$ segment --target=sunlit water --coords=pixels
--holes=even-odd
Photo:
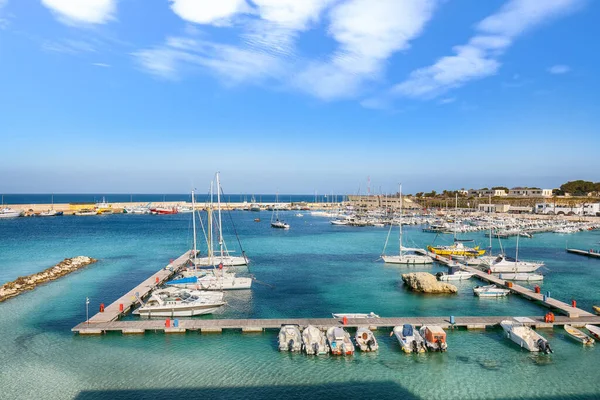
[[[69,329],[85,319],[85,297],[91,298],[90,315],[98,310],[99,303],[108,304],[189,248],[191,241],[191,215],[167,216],[119,215],[88,217],[26,218],[0,221],[0,283],[41,270],[67,257],[86,255],[100,259],[98,263],[0,304],[0,398],[196,398],[202,396],[219,398],[347,396],[444,399],[515,398],[600,398],[600,385],[597,368],[600,363],[599,349],[586,349],[565,336],[561,328],[540,332],[551,341],[555,354],[548,356],[524,352],[504,337],[500,328],[483,332],[459,330],[448,332],[449,351],[444,354],[404,355],[386,329],[376,332],[381,345],[378,354],[357,354],[351,358],[311,357],[278,353],[275,331],[252,335],[230,332],[215,336],[190,333],[183,335],[148,334],[137,336],[110,334],[99,337],[77,337]],[[440,266],[410,267],[387,266],[378,261],[389,229],[340,227],[330,225],[326,219],[285,213],[285,218],[293,226],[288,232],[269,228],[270,213],[235,212],[231,214],[246,253],[252,261],[248,272],[258,280],[251,291],[226,292],[228,306],[211,318],[329,317],[332,312],[375,312],[382,316],[543,315],[547,310],[514,294],[504,299],[480,299],[471,295],[475,280],[458,284],[459,295],[418,295],[405,290],[400,277],[403,272],[421,270],[434,272],[446,270]],[[579,306],[588,310],[600,301],[600,261],[567,254],[564,246],[599,248],[600,232],[584,232],[573,235],[539,234],[533,239],[520,239],[520,258],[545,260],[543,291],[566,302],[576,298]],[[449,243],[452,237],[423,233],[417,228],[406,228],[407,245],[425,246],[433,241]],[[231,223],[226,223],[228,244],[239,253]],[[515,239],[501,241],[508,255],[514,255]],[[488,241],[481,232],[468,235],[487,248]],[[397,248],[397,233],[392,231],[388,253]],[[259,215],[264,222],[252,222]],[[499,251],[497,238],[492,245]]]

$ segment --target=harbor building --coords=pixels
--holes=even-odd
[[[496,197],[504,197],[508,195],[506,191],[502,189],[486,189],[474,190],[472,189],[468,191],[468,196],[481,197],[489,196]]]
[[[508,196],[513,197],[552,197],[553,193],[553,189],[522,188],[517,187],[509,190]]]
[[[368,210],[385,208],[394,209],[399,209],[400,205],[400,199],[398,196],[372,195],[349,195],[348,198],[349,205],[354,207],[356,209],[370,209]],[[421,206],[403,195],[403,209],[421,209]]]
[[[600,203],[586,203],[573,205],[549,203],[538,203],[535,207],[535,213],[539,214],[556,215],[569,215],[592,216],[600,216]]]

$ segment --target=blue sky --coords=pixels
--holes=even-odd
[[[406,192],[505,185],[555,187],[570,179],[600,180],[600,133],[600,55],[593,41],[600,36],[600,4],[586,0],[83,0],[0,0],[0,192],[187,192],[192,186],[204,190],[216,170],[221,171],[225,191],[255,193],[354,193],[365,189],[370,175],[372,191],[393,192],[402,181]]]

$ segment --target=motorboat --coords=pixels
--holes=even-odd
[[[22,213],[21,211],[17,211],[7,207],[5,208],[0,209],[0,218],[13,218],[18,217],[22,215]]]
[[[290,227],[290,225],[283,221],[281,221],[278,219],[276,220],[271,222],[271,227],[275,228],[284,229],[289,229]]]
[[[544,265],[543,262],[533,262],[519,261],[512,259],[506,257],[505,255],[501,254],[492,262],[484,265],[488,268],[491,273],[506,273],[504,272],[523,273],[534,272],[542,266]]]
[[[380,316],[372,312],[371,312],[367,314],[365,313],[334,313],[332,314],[333,318],[339,319],[343,319],[344,317],[348,319],[372,318],[380,318]]]
[[[470,279],[475,274],[470,272],[462,271],[455,271],[454,273],[450,274],[443,272],[439,272],[435,275],[439,281],[458,281]]]
[[[281,351],[300,352],[302,349],[302,340],[300,331],[298,325],[283,325],[280,330],[278,337],[279,345],[279,350]]]
[[[333,225],[348,225],[349,223],[349,221],[347,220],[332,220],[329,222]]]
[[[250,289],[252,284],[252,278],[248,277],[238,277],[235,273],[218,270],[205,272],[192,269],[193,270],[183,271],[181,277],[167,282],[167,286],[179,287],[198,290],[207,290],[211,291],[216,290],[233,290]]]
[[[336,355],[353,355],[355,349],[353,344],[347,331],[346,331],[341,327],[330,327],[327,331],[326,337],[330,348],[331,354]]]
[[[369,352],[378,350],[378,344],[376,339],[372,331],[365,327],[359,327],[356,332],[355,337],[355,342],[357,347],[363,352]]]
[[[529,282],[534,281],[541,281],[544,279],[544,275],[534,273],[502,273],[497,276],[501,279],[515,281],[525,281]]]
[[[464,245],[463,241],[455,240],[454,244],[447,246],[436,246],[438,247],[428,246],[427,248],[429,251],[437,255],[448,256],[458,256],[475,257],[483,255],[486,251],[479,248],[479,246],[469,247]]]
[[[595,326],[595,325],[588,324],[584,326],[590,333],[592,336],[598,340],[600,340],[600,327]]]
[[[309,325],[303,330],[302,335],[302,340],[303,348],[304,352],[308,355],[323,355],[328,354],[329,348],[327,344],[327,340],[324,333],[319,329],[315,326]]]
[[[419,332],[425,342],[426,347],[430,351],[438,351],[443,352],[447,350],[446,333],[440,326],[434,325],[425,325],[420,328]]]
[[[305,216],[301,213],[296,213],[295,216],[298,217],[302,217]]]
[[[570,337],[581,343],[585,346],[593,345],[595,342],[595,340],[581,331],[581,330],[577,329],[570,325],[566,324],[564,326],[564,330],[567,332]]]
[[[542,352],[546,354],[553,352],[547,340],[531,328],[517,321],[503,320],[501,322],[501,326],[506,333],[508,338],[510,339],[521,347],[533,352]]]
[[[93,216],[97,215],[97,211],[93,209],[80,209],[80,210],[74,213],[74,215],[79,216]]]
[[[154,290],[151,294],[149,300],[144,303],[132,313],[140,316],[157,317],[182,317],[209,314],[214,312],[225,304],[222,292],[208,292],[170,287]]]
[[[410,324],[405,324],[402,326],[398,326],[394,327],[392,332],[396,337],[399,342],[402,349],[405,353],[422,353],[427,351],[426,346],[422,337],[417,330],[415,330],[414,326]]]
[[[493,284],[491,285],[479,286],[473,287],[474,294],[479,297],[502,297],[507,296],[510,292],[510,290],[501,288]]]
[[[155,207],[157,208],[152,208],[150,209],[150,213],[154,215],[164,215],[177,214],[179,210],[175,207],[171,208],[159,207]]]

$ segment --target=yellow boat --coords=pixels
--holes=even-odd
[[[593,308],[596,313],[596,314],[600,315],[600,306],[593,306]]]
[[[483,255],[485,252],[485,250],[480,250],[479,246],[474,247],[472,248],[464,246],[462,242],[456,242],[452,245],[448,246],[436,246],[438,247],[428,246],[427,248],[429,251],[437,255],[450,256],[458,256],[475,257]]]

